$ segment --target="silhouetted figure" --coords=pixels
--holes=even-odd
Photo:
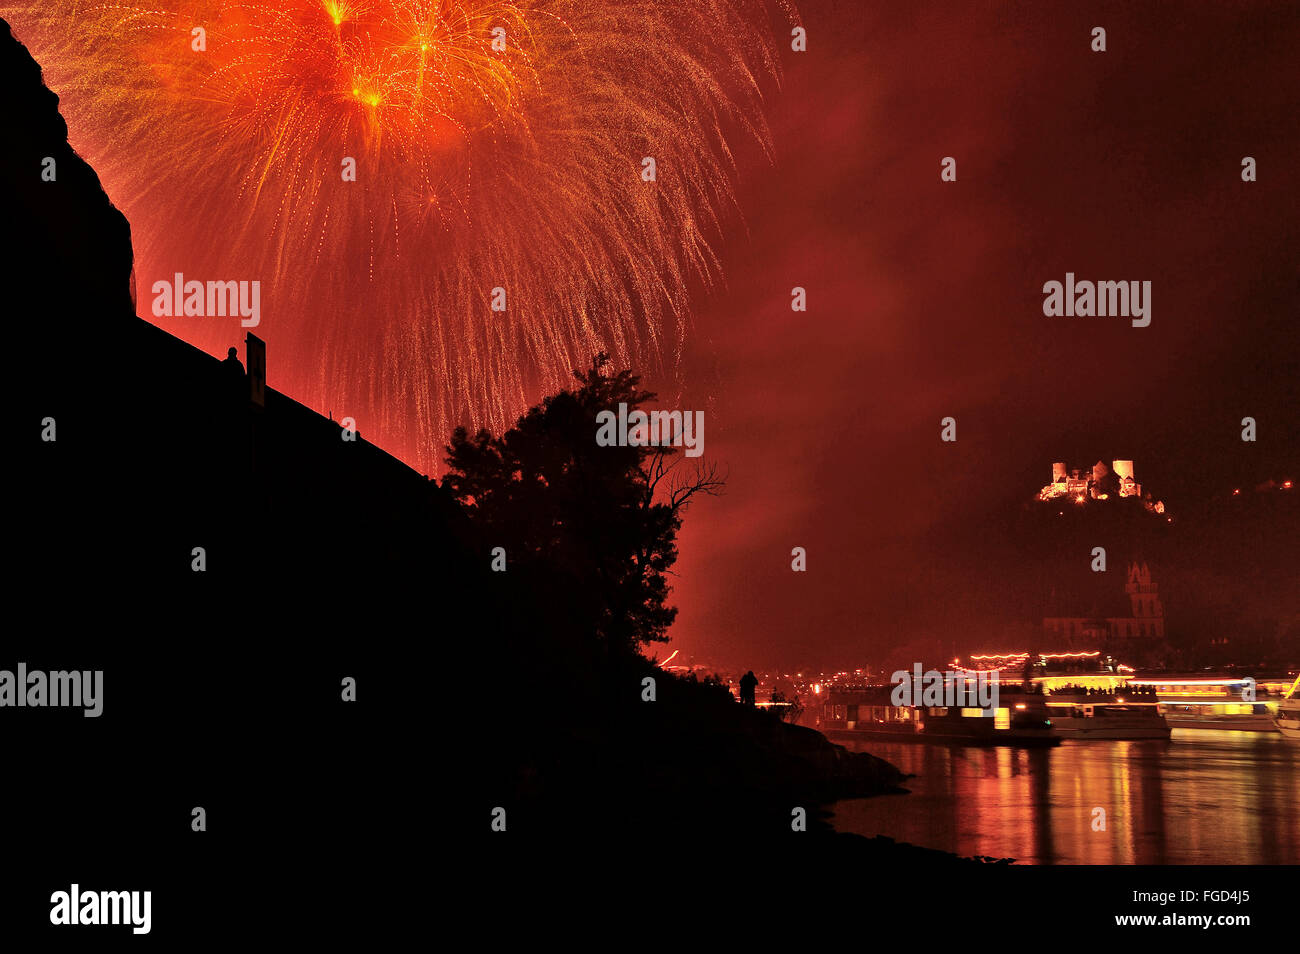
[[[752,671],[748,671],[740,680],[740,700],[742,704],[756,705],[755,694],[756,688],[758,681]]]
[[[237,348],[229,347],[227,356],[221,363],[222,378],[224,382],[223,387],[227,397],[233,405],[238,406],[241,401],[246,401],[248,392],[245,376],[245,370],[237,355]]]

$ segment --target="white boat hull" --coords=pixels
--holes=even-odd
[[[1095,724],[1106,720],[1088,719],[1071,720],[1066,724],[1060,724],[1065,721],[1054,716],[1052,723],[1052,732],[1067,740],[1119,740],[1170,739],[1172,729],[1167,725],[1115,726]],[[1071,723],[1086,723],[1076,725]]]
[[[1265,714],[1192,718],[1181,718],[1177,715],[1170,713],[1165,717],[1172,728],[1270,732],[1277,731],[1277,727],[1272,717]]]

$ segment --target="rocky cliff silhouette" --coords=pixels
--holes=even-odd
[[[7,755],[43,781],[17,812],[26,821],[18,838],[50,839],[79,817],[76,853],[109,858],[184,845],[194,804],[244,839],[264,839],[280,809],[296,819],[285,834],[303,851],[313,851],[325,826],[335,844],[379,836],[399,818],[376,810],[392,787],[414,786],[413,736],[437,702],[429,674],[462,605],[472,605],[475,582],[459,509],[435,483],[362,439],[346,442],[340,425],[268,387],[262,404],[253,401],[243,367],[205,354],[135,315],[130,228],[93,171],[69,146],[67,127],[34,59],[0,20],[2,206],[8,238],[2,291],[9,333],[4,391],[7,407],[16,409],[18,448],[10,466],[9,585],[31,612],[7,636],[0,668],[104,670],[104,715],[95,721],[37,709],[4,710]],[[343,677],[356,678],[360,701],[351,709],[340,699]],[[124,772],[131,744],[146,751]],[[244,336],[232,320],[232,347]],[[226,838],[224,851],[250,843]]]
[[[134,314],[130,228],[124,216],[112,205],[93,169],[69,146],[67,125],[58,111],[58,96],[45,86],[39,65],[13,36],[9,24],[0,19],[0,79],[6,92],[4,103],[5,148],[0,154],[0,167],[9,190],[5,204],[7,227],[17,240],[11,248],[13,277],[26,280],[5,290],[7,297],[36,306],[38,315],[45,307],[68,308],[65,314],[76,314],[68,305],[93,307],[94,324],[122,321]],[[93,323],[87,313],[80,324]]]

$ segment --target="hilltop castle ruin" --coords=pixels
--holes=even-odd
[[[1068,470],[1065,462],[1053,462],[1051,482],[1039,491],[1038,500],[1045,501],[1068,498],[1079,504],[1092,500],[1107,500],[1133,497],[1143,499],[1148,509],[1156,513],[1165,513],[1163,502],[1153,500],[1149,493],[1143,497],[1141,484],[1136,481],[1133,460],[1113,460],[1109,468],[1099,459],[1091,468],[1079,468]]]

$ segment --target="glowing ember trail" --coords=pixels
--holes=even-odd
[[[762,0],[698,0],[682,5],[629,0],[541,0],[528,6],[489,0],[287,0],[281,3],[192,2],[172,11],[125,5],[7,5],[3,14],[43,67],[78,146],[133,224],[139,313],[216,355],[243,336],[236,322],[208,317],[152,317],[150,287],[177,272],[202,280],[260,280],[271,384],[321,410],[354,417],[369,436],[427,470],[435,469],[452,426],[502,425],[601,349],[639,369],[673,369],[689,317],[689,290],[719,278],[711,243],[734,208],[730,138],[740,135],[768,146],[759,83],[777,73],[772,22]],[[655,159],[656,181],[642,179],[644,157]]]

